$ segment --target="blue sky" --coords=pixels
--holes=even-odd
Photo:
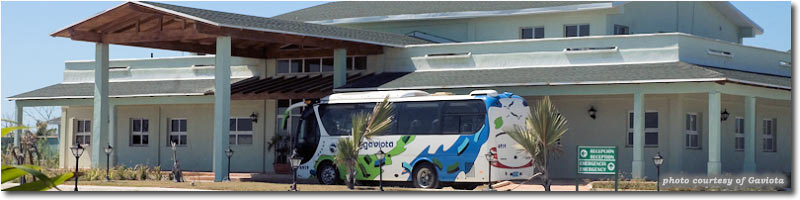
[[[64,60],[94,60],[94,47],[93,43],[72,41],[64,38],[55,38],[48,36],[53,32],[122,3],[123,2],[1,2],[0,7],[0,29],[0,47],[2,52],[0,56],[0,80],[2,100],[2,112],[4,117],[14,111],[14,103],[6,100],[10,96],[61,82],[63,78]],[[790,1],[782,2],[732,2],[736,7],[765,29],[764,35],[744,39],[744,44],[785,51],[789,49],[791,44],[791,32]],[[191,7],[268,17],[320,4],[325,2],[166,2]],[[180,52],[147,49],[112,45],[110,51],[111,59],[124,58],[149,57],[151,52],[157,57],[181,56]]]

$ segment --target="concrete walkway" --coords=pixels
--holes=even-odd
[[[500,187],[495,188],[499,191],[545,191],[543,186],[532,182],[524,183],[523,185],[522,181],[511,181],[511,183],[507,185]],[[551,191],[570,191],[574,192],[576,188],[575,187],[574,182],[568,183],[570,181],[557,180],[553,180],[553,185],[551,185]],[[579,184],[579,191],[591,191],[591,189],[584,183]]]
[[[108,186],[95,186],[79,185],[78,187],[79,191],[176,191],[180,192],[185,191],[216,191],[214,190],[189,189],[177,188],[170,188],[148,187],[130,187]],[[74,185],[64,184],[57,187],[63,191],[74,191]],[[17,183],[2,183],[2,189],[9,188],[18,185]],[[54,188],[47,191],[59,191]]]

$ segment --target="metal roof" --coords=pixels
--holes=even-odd
[[[474,88],[486,87],[521,86],[569,85],[609,84],[644,83],[725,81],[783,89],[791,89],[791,77],[778,76],[696,65],[683,62],[668,62],[666,63],[625,64],[582,66],[508,68],[435,71],[420,71],[408,73],[384,73],[374,77],[351,83],[341,88],[336,89],[337,92],[352,91],[381,90],[410,89]]]
[[[109,82],[109,97],[128,97],[151,96],[189,96],[213,94],[214,84],[214,79],[193,79],[191,80],[172,80],[150,81],[136,81],[114,82]],[[93,98],[94,94],[94,83],[60,83],[9,97],[8,100],[26,100],[49,99],[70,99]],[[231,79],[231,83],[235,83],[243,79]]]
[[[314,74],[294,74],[269,77],[262,79],[258,77],[254,77],[240,81],[231,85],[231,93],[232,99],[274,99],[321,98],[333,93],[333,73],[316,73]],[[377,75],[370,73],[350,73],[347,78],[347,82],[354,82]]]
[[[315,24],[286,20],[246,15],[194,8],[154,2],[133,2],[146,6],[159,9],[166,12],[171,12],[196,19],[196,20],[220,26],[228,27],[289,34],[357,42],[387,46],[400,47],[404,45],[430,43],[423,40],[397,34],[355,29],[341,27]]]
[[[307,8],[272,17],[278,19],[300,21],[315,21],[335,19],[364,17],[375,16],[383,16],[416,14],[439,13],[474,11],[488,11],[511,10],[562,6],[595,3],[604,3],[601,1],[345,1],[341,2],[333,2]]]

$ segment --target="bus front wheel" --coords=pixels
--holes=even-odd
[[[329,163],[330,162],[325,162],[318,168],[317,173],[318,180],[320,184],[329,185],[333,185],[339,183],[339,175],[338,171],[335,166]]]
[[[415,187],[420,188],[431,189],[438,188],[439,184],[438,175],[433,166],[429,163],[425,162],[426,163],[421,163],[415,167],[413,174],[413,183]]]

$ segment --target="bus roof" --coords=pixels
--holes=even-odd
[[[479,93],[468,95],[442,95],[439,93],[432,95],[424,91],[418,90],[395,90],[391,91],[378,91],[360,92],[338,93],[330,95],[321,99],[320,103],[326,104],[345,103],[372,102],[381,102],[385,97],[389,96],[390,101],[420,101],[443,100],[451,100],[474,99],[478,95],[486,95],[484,91]],[[496,91],[493,96],[496,96]]]

